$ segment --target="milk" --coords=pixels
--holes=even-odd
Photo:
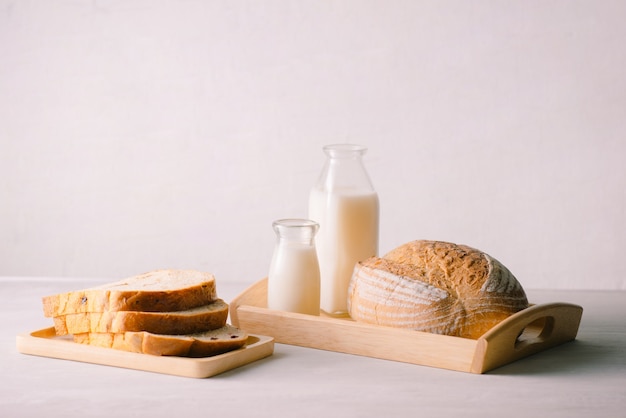
[[[315,315],[319,315],[320,303],[320,273],[315,246],[296,242],[278,242],[271,261],[268,279],[268,308],[285,311]]]
[[[336,189],[330,192],[316,187],[312,189],[309,199],[309,218],[319,223],[320,227],[316,237],[316,244],[320,270],[321,291],[320,298],[320,309],[329,314],[341,314],[347,311],[347,295],[349,283],[356,263],[378,254],[379,224],[379,200],[375,191],[358,191],[350,188]]]

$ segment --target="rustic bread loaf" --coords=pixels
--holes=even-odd
[[[437,241],[413,241],[396,248],[381,258],[372,257],[356,265],[349,287],[348,308],[350,316],[356,321],[428,332],[476,339],[508,316],[527,307],[528,302],[523,288],[510,271],[498,261],[483,252],[467,246]]]
[[[43,297],[43,304],[44,316],[49,317],[86,312],[129,311],[173,311],[184,310],[208,304],[217,298],[215,279],[213,275],[209,273],[190,270],[157,270],[115,282],[96,287]]]
[[[228,314],[228,305],[220,298],[207,305],[182,311],[158,312],[128,311],[100,312],[90,312],[62,315],[53,318],[57,335],[75,334],[95,332],[100,333],[120,333],[128,331],[145,331],[158,334],[187,334],[212,330],[225,326]]]
[[[152,355],[202,357],[224,353],[244,346],[248,338],[247,333],[230,325],[226,325],[217,329],[205,332],[186,335],[164,335],[151,333],[143,331],[137,332],[113,333],[86,333],[74,335],[74,341],[78,343]]]

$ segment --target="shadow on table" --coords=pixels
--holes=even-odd
[[[583,373],[587,374],[595,372],[605,375],[612,372],[623,373],[626,368],[626,356],[624,347],[584,340],[576,340],[536,354],[519,360],[488,372],[487,374],[496,375],[515,375],[564,374],[570,375]]]
[[[251,371],[256,368],[275,367],[272,363],[286,356],[284,355],[286,354],[274,352],[272,355],[232,369],[211,377],[212,380],[217,380],[221,378],[227,378],[241,374],[249,373]]]

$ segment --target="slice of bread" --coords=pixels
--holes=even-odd
[[[205,305],[217,299],[216,285],[214,276],[210,273],[191,270],[156,270],[122,280],[91,288],[43,297],[43,309],[45,317],[53,317],[63,315],[88,312],[134,311],[154,312],[179,311]]]
[[[218,299],[208,305],[180,311],[159,312],[127,311],[105,312],[90,312],[61,315],[53,318],[57,335],[88,333],[121,333],[129,331],[145,331],[157,334],[171,334],[180,335],[207,331],[223,327],[226,323],[228,312],[228,304],[220,299]]]
[[[78,343],[139,353],[164,356],[178,356],[203,357],[215,355],[231,351],[244,346],[248,338],[247,333],[230,325],[226,325],[217,329],[205,332],[185,335],[162,335],[143,331],[137,332],[113,333],[82,333],[73,335],[74,341]]]

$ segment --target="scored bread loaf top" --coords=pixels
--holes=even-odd
[[[42,297],[43,308],[45,317],[52,317],[69,314],[87,312],[128,311],[140,311],[151,312],[184,310],[208,304],[217,298],[216,284],[214,276],[210,273],[191,270],[156,270],[122,280],[91,288]]]
[[[376,324],[476,339],[508,316],[527,307],[528,303],[524,290],[512,273],[498,261],[483,252],[467,246],[445,242],[420,240],[407,243],[391,251],[381,258],[372,257],[356,265],[350,284],[347,309],[354,320]]]
[[[137,332],[113,333],[89,333],[77,334],[73,336],[75,342],[90,345],[146,354],[166,356],[178,356],[201,357],[216,355],[237,349],[245,345],[248,338],[247,333],[235,327],[227,324],[217,329],[204,332],[185,335],[168,335],[156,334],[143,331]]]
[[[53,318],[56,334],[60,335],[95,332],[112,333],[119,333],[129,331],[145,331],[160,334],[176,334],[176,335],[207,331],[225,326],[228,315],[228,304],[220,298],[207,305],[181,311],[159,312],[127,311],[101,312],[90,312],[62,315]]]

